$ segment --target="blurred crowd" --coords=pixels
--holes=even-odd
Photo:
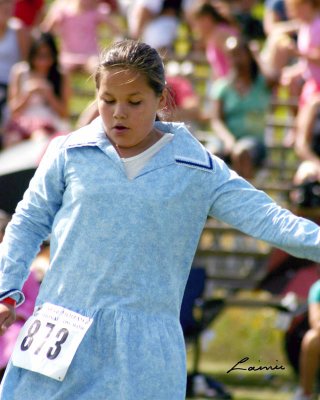
[[[265,141],[266,119],[272,102],[277,96],[281,88],[285,88],[291,101],[295,122],[283,141],[284,146],[292,147],[302,162],[294,178],[295,185],[317,181],[320,177],[318,118],[320,83],[320,1],[316,0],[213,0],[209,1],[173,0],[138,1],[122,0],[71,0],[67,4],[61,0],[0,0],[0,128],[1,150],[6,149],[26,140],[36,140],[70,132],[74,127],[85,124],[98,114],[94,103],[81,113],[77,122],[71,119],[70,106],[74,93],[73,75],[80,71],[85,81],[94,72],[100,50],[108,43],[125,38],[139,39],[158,49],[163,56],[167,67],[168,86],[172,95],[163,117],[186,122],[195,130],[203,128],[212,132],[211,149],[247,179],[253,179],[269,155]],[[205,94],[200,94],[195,85],[193,71],[198,60],[203,60],[209,68]],[[188,50],[182,55],[178,54],[176,45],[181,25],[188,31],[186,39]]]
[[[281,90],[285,90],[291,105],[290,109],[294,122],[289,132],[283,139],[283,146],[292,148],[300,162],[292,182],[296,187],[320,185],[320,0],[117,0],[51,0],[0,0],[0,176],[8,172],[3,160],[7,160],[4,155],[25,143],[33,144],[46,143],[54,136],[66,134],[75,128],[91,121],[98,113],[94,102],[81,112],[76,122],[71,118],[70,105],[75,94],[74,75],[81,73],[84,81],[92,75],[102,48],[107,43],[125,38],[139,39],[158,49],[163,56],[167,70],[167,81],[172,99],[159,117],[188,123],[193,133],[202,129],[210,132],[210,150],[220,156],[242,176],[253,181],[268,158],[268,146],[266,142],[266,119],[273,101],[278,97]],[[199,60],[209,68],[205,93],[199,94],[193,74]],[[187,50],[181,56],[176,45],[182,25],[187,33]],[[48,259],[47,255],[41,259],[40,277],[36,274],[30,278],[39,282],[45,270]],[[6,189],[0,186],[0,198],[6,196]],[[21,316],[23,320],[32,309],[28,308]]]

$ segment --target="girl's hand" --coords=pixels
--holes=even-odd
[[[0,303],[0,336],[2,336],[6,331],[10,325],[12,325],[16,318],[16,314],[14,306],[7,304]]]
[[[232,153],[234,146],[236,142],[235,138],[231,137],[225,137],[223,143],[223,153],[226,155],[230,155]]]
[[[52,93],[52,88],[50,84],[46,80],[42,79],[33,79],[28,82],[27,89],[30,94],[32,94],[37,93],[41,95],[46,96],[49,92]]]
[[[292,85],[297,81],[301,79],[301,73],[300,69],[295,66],[297,65],[292,65],[294,66],[288,66],[283,68],[280,80],[281,85],[287,86],[291,86]]]

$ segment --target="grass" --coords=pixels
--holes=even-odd
[[[278,315],[276,311],[268,309],[253,309],[230,308],[222,311],[220,315],[212,324],[210,328],[212,332],[209,336],[213,336],[213,340],[206,344],[206,348],[202,351],[199,370],[213,377],[221,383],[232,393],[234,400],[288,400],[292,398],[297,382],[297,378],[286,357],[283,346],[284,332],[277,328]],[[271,366],[283,366],[285,370],[260,371],[234,370],[227,373],[234,365],[245,357],[249,357],[248,361],[237,366],[241,368]],[[191,371],[192,366],[193,352],[192,348],[187,352],[188,370]],[[197,400],[201,400],[200,396]]]
[[[289,400],[292,398],[295,388],[295,382],[289,369],[284,371],[276,372],[272,374],[267,374],[260,372],[244,372],[242,373],[237,371],[227,374],[226,372],[230,367],[230,363],[221,362],[215,363],[206,361],[201,364],[201,371],[209,374],[225,386],[232,395],[234,400]],[[202,400],[202,397],[197,397],[196,400]]]

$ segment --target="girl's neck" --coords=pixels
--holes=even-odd
[[[159,140],[160,140],[163,135],[163,133],[157,129],[154,128],[144,140],[136,145],[132,147],[126,148],[119,146],[109,139],[115,148],[120,157],[125,158],[133,157],[137,155],[142,153],[153,145]]]
[[[250,88],[252,84],[253,80],[250,72],[246,72],[246,73],[238,71],[238,72],[234,74],[233,79],[233,84],[237,91],[242,94],[246,93]]]
[[[33,77],[38,78],[47,78],[48,74],[49,71],[39,71],[32,69],[30,69],[30,71]]]

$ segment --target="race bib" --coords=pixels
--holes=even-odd
[[[12,361],[14,366],[37,372],[59,381],[63,380],[75,354],[81,342],[92,323],[93,319],[74,312],[63,307],[54,305],[49,303],[45,303],[41,307],[37,308],[32,316],[27,321],[21,330],[16,343],[12,356]]]

